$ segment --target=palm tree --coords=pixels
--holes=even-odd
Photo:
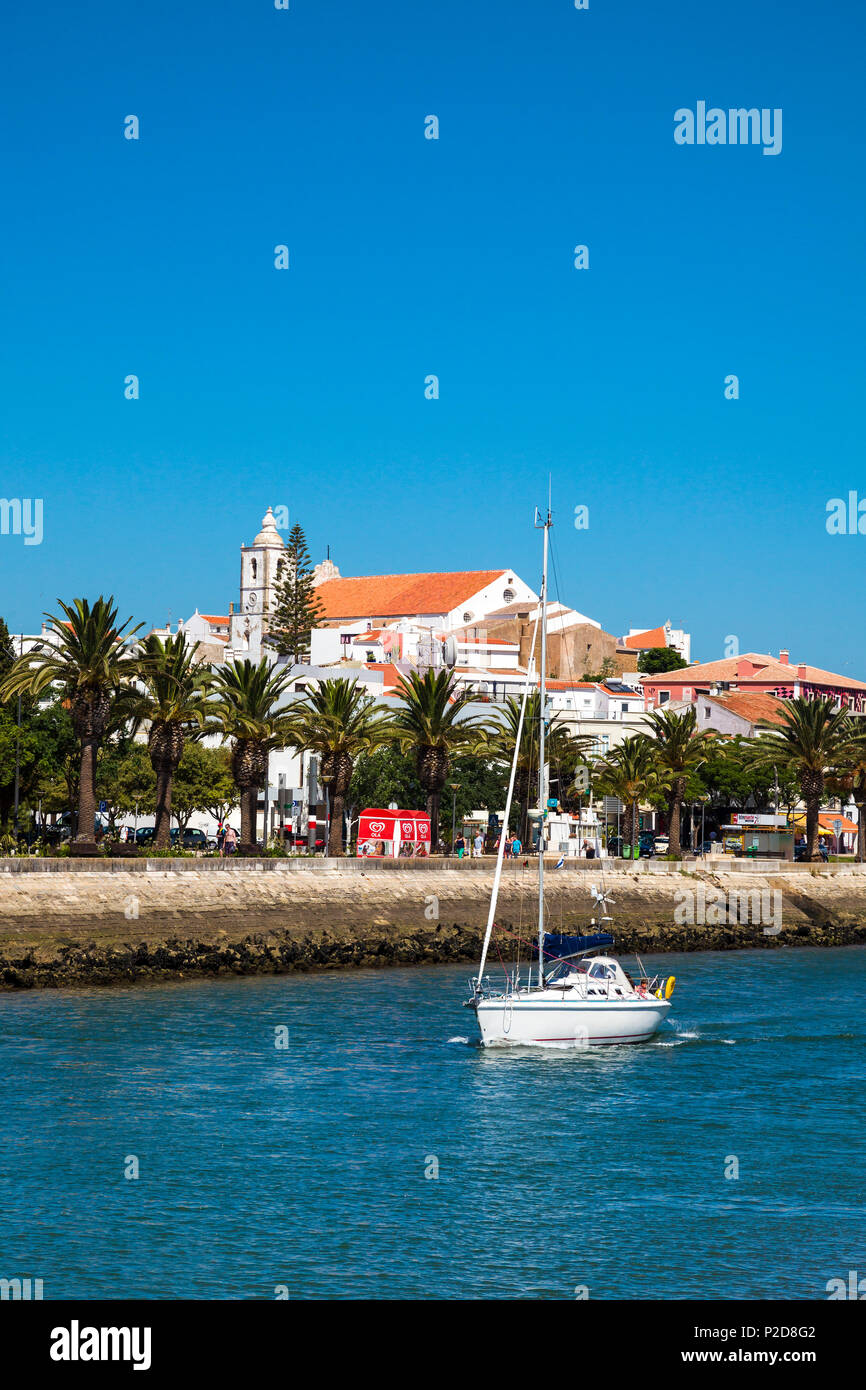
[[[606,757],[596,764],[595,771],[598,786],[603,792],[618,797],[623,803],[625,810],[623,835],[634,851],[639,842],[639,804],[648,800],[655,800],[665,788],[652,756],[650,741],[643,735],[632,735],[613,748]]]
[[[833,773],[828,779],[829,788],[840,797],[850,795],[856,805],[858,814],[857,859],[860,863],[866,862],[866,737],[857,723],[849,718],[847,739],[837,759]]]
[[[69,712],[80,747],[80,761],[77,830],[72,853],[91,854],[95,851],[94,833],[96,809],[95,781],[98,753],[110,724],[113,700],[129,682],[136,669],[127,642],[142,626],[130,627],[131,617],[119,625],[113,597],[99,597],[92,605],[85,599],[75,599],[70,606],[57,599],[64,617],[45,613],[47,635],[17,660],[0,687],[0,700],[6,701],[22,693],[37,696],[54,686]]]
[[[234,661],[214,670],[214,698],[209,708],[225,734],[232,739],[231,762],[233,778],[240,794],[241,820],[240,849],[248,854],[255,852],[258,791],[266,786],[269,754],[272,750],[292,744],[292,726],[288,710],[278,705],[288,688],[291,679],[288,669],[274,671],[264,657],[257,665],[248,659]]]
[[[308,690],[304,700],[291,705],[292,742],[315,753],[319,756],[319,775],[330,791],[330,821],[328,837],[328,855],[342,856],[344,804],[357,758],[393,740],[394,735],[390,711],[381,711],[356,679],[338,678],[323,681],[315,688]]]
[[[782,701],[781,725],[762,725],[766,730],[759,742],[755,755],[755,763],[777,766],[780,770],[794,773],[806,806],[807,860],[814,861],[820,857],[817,849],[818,819],[826,778],[843,758],[846,745],[850,742],[850,726],[846,710],[838,707],[832,698],[807,699],[801,697]]]
[[[691,706],[682,713],[661,709],[650,714],[648,722],[653,734],[649,741],[650,751],[660,778],[667,786],[666,800],[668,817],[669,854],[681,858],[681,810],[688,778],[707,760],[707,733],[697,733],[697,717],[695,707]]]
[[[539,729],[540,725],[540,692],[536,690],[528,693],[516,763],[514,793],[520,809],[520,839],[527,844],[529,809],[538,792]],[[546,760],[557,771],[563,800],[567,794],[564,784],[571,784],[579,758],[595,742],[591,737],[571,735],[558,715],[554,715],[548,722],[545,743]],[[507,697],[502,708],[502,722],[491,730],[486,740],[486,752],[510,764],[514,758],[520,720],[522,697]]]
[[[207,698],[214,677],[195,660],[199,643],[190,646],[182,632],[164,642],[155,634],[149,634],[137,652],[137,664],[140,683],[126,692],[119,701],[119,711],[131,720],[135,729],[143,722],[149,725],[147,741],[150,760],[156,776],[156,803],[154,848],[167,848],[170,842],[172,784],[188,738],[200,737],[208,731],[208,716],[211,711]]]
[[[417,775],[427,796],[427,809],[431,824],[431,845],[435,852],[439,842],[439,811],[441,795],[449,774],[452,760],[455,756],[476,751],[489,723],[481,717],[465,716],[466,707],[476,698],[471,692],[460,690],[453,672],[446,668],[436,672],[429,668],[422,678],[415,670],[402,677],[396,692],[403,702],[393,722],[393,729],[402,752],[415,752]]]

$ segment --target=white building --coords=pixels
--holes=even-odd
[[[241,545],[240,592],[238,609],[231,609],[229,641],[226,652],[226,660],[249,659],[257,663],[262,657],[262,640],[268,629],[268,619],[274,608],[278,583],[284,575],[284,568],[287,563],[284,543],[276,524],[272,509],[268,507],[259,532],[250,546]]]
[[[677,651],[687,664],[690,663],[690,635],[681,629],[673,629],[671,621],[667,620],[663,625],[649,630],[632,628],[627,636],[622,639],[622,643],[625,648],[642,652],[652,649],[669,647]]]

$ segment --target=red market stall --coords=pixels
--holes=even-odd
[[[408,810],[391,810],[370,808],[362,811],[360,818],[356,857],[375,858],[395,857],[400,858],[427,857],[430,853],[430,820],[426,813]]]

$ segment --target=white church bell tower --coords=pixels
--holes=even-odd
[[[229,642],[226,655],[229,660],[247,658],[257,663],[262,657],[262,640],[268,630],[268,619],[275,606],[277,586],[286,560],[284,542],[277,528],[273,509],[269,506],[261,524],[261,529],[251,545],[241,547],[240,601],[237,611],[231,613]]]

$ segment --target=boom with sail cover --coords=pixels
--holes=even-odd
[[[607,933],[598,933],[586,935],[567,935],[555,933],[545,933],[542,947],[545,959],[556,960],[563,960],[597,948],[614,946],[614,937]],[[538,958],[538,945],[532,942],[533,960]]]

